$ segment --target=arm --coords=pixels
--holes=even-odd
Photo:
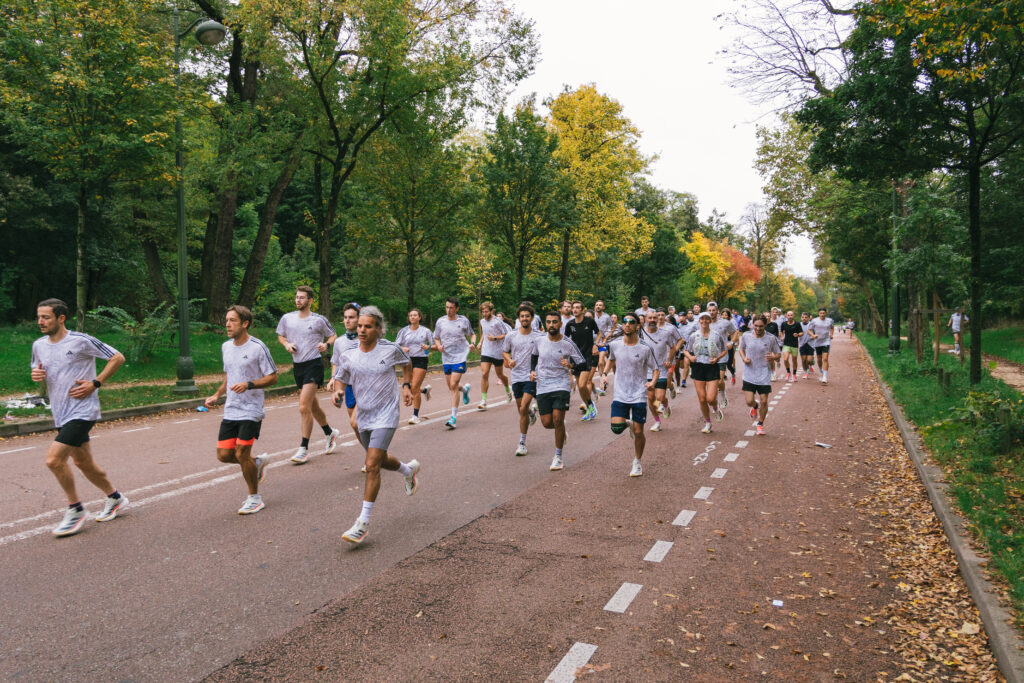
[[[321,353],[326,351],[328,347],[334,344],[337,338],[337,333],[334,333],[327,339],[322,343],[318,345],[318,349]]]
[[[403,377],[402,388],[403,402],[405,406],[410,406],[413,402],[413,398],[411,390],[412,364],[410,361],[403,365]]]
[[[121,366],[125,361],[125,357],[119,351],[107,360],[107,361],[102,371],[97,376],[95,380],[102,384],[106,382]],[[81,379],[75,381],[75,386],[69,390],[68,395],[76,399],[83,399],[98,390],[92,380],[87,380]]]
[[[217,402],[226,392],[226,377],[212,395],[205,399],[204,403],[207,408],[212,408]]]
[[[286,337],[282,335],[277,336],[279,342],[289,353],[293,354],[297,352],[297,347],[289,342]]]
[[[261,389],[272,386],[277,383],[277,373],[273,372],[264,376],[257,380],[249,382],[238,382],[229,388],[236,393],[243,393],[250,389]]]

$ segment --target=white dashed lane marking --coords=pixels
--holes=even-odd
[[[753,430],[748,430],[744,432],[744,436],[746,437],[750,437],[755,435],[755,431]]]
[[[660,563],[665,557],[674,544],[672,542],[664,541],[657,541],[644,558],[645,561]]]
[[[726,474],[728,470],[724,468],[716,468],[710,476],[712,478],[723,479]]]
[[[570,683],[576,680],[575,675],[576,670],[588,663],[598,646],[591,644],[576,642],[562,659],[558,665],[547,678],[545,683]]]
[[[737,448],[746,448],[749,442],[744,440],[741,440],[736,443],[734,447]]]
[[[728,453],[724,458],[725,463],[726,462],[734,462],[738,459],[739,455],[738,453]]]
[[[624,583],[607,603],[603,610],[623,614],[642,589],[642,585],[631,583]]]
[[[714,489],[713,487],[701,487],[698,491],[694,496],[695,499],[703,500],[707,500],[710,496]]]
[[[28,446],[30,447],[25,447],[14,449],[4,451],[0,451],[0,455],[2,455],[20,452],[33,449],[36,446]]]
[[[140,428],[131,429],[127,430],[124,430],[123,433],[129,433],[143,431],[151,429],[151,427],[142,427]]]
[[[676,526],[689,526],[697,511],[687,510],[682,510],[675,519],[672,524]]]

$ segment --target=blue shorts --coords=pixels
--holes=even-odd
[[[448,375],[454,373],[462,374],[466,372],[467,367],[465,362],[454,364],[442,364],[443,374]]]
[[[647,412],[647,405],[645,402],[635,403],[625,403],[613,401],[611,405],[611,418],[622,418],[631,419],[634,423],[643,424],[646,422]]]
[[[532,381],[526,381],[524,382],[514,382],[511,386],[514,398],[517,399],[521,399],[524,394],[528,394],[532,396],[536,396],[536,382]]]
[[[356,407],[356,399],[351,385],[346,385],[345,390],[345,404],[347,408],[351,410]]]
[[[598,346],[598,351],[599,353],[603,353],[608,351],[608,347],[609,346],[606,345],[602,346]]]

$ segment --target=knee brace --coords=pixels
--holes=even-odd
[[[623,433],[627,428],[627,423],[623,422],[624,423],[611,423],[610,428],[611,426],[611,431],[617,435]]]

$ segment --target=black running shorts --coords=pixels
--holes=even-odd
[[[55,440],[60,443],[74,447],[79,447],[89,440],[89,432],[95,423],[93,421],[81,420],[76,420],[67,421],[59,430]]]

